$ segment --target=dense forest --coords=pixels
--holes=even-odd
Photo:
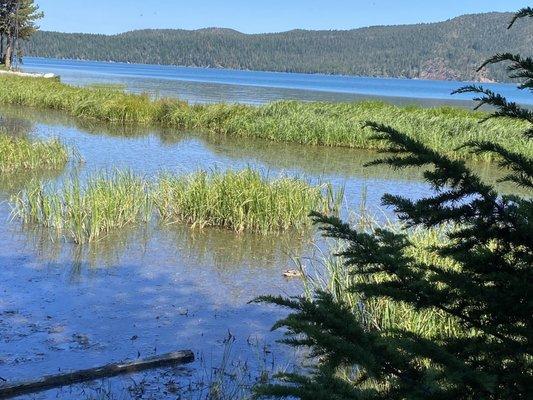
[[[533,25],[521,23],[507,34],[502,34],[512,14],[498,13],[487,13],[462,16],[440,23],[393,26],[379,26],[343,31],[319,31],[297,30],[279,33],[259,34],[244,34],[230,29],[210,28],[191,31],[185,30],[139,30],[116,35],[75,34],[52,32],[37,32],[25,45],[25,54],[30,56],[143,63],[274,71],[440,79],[475,80],[505,80],[504,67],[492,67],[482,72],[476,72],[476,67],[489,56],[503,48],[515,53],[525,52],[532,47]]]

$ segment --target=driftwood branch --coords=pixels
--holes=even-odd
[[[106,378],[128,373],[137,372],[171,365],[186,364],[194,361],[194,353],[189,350],[184,350],[147,358],[110,364],[100,367],[53,375],[45,376],[39,379],[11,384],[4,386],[0,386],[0,399],[5,399],[26,394],[39,392],[50,389],[82,382],[90,381],[101,378]]]

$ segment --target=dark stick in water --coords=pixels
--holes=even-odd
[[[97,379],[111,377],[123,374],[144,371],[142,370],[153,369],[171,365],[184,364],[189,363],[194,361],[194,353],[189,350],[184,350],[132,361],[127,361],[119,363],[114,363],[99,367],[59,374],[45,376],[36,380],[21,382],[0,387],[0,399],[4,399],[31,393],[35,393],[54,388]]]

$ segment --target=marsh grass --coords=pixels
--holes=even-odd
[[[164,223],[185,223],[197,228],[210,227],[220,227],[240,233],[244,231],[263,234],[280,232],[291,229],[302,231],[310,225],[309,212],[316,209],[326,210],[331,201],[322,186],[312,186],[302,180],[284,177],[270,180],[250,169],[237,172],[199,172],[185,176],[163,175],[153,184],[129,172],[117,171],[90,178],[83,186],[77,177],[68,181],[63,188],[45,186],[41,183],[36,183],[12,197],[13,217],[20,219],[24,225],[43,227],[58,235],[66,237],[77,243],[94,242],[121,228],[151,221],[155,215]]]
[[[148,185],[145,181],[128,172],[115,172],[110,174],[103,174],[89,179],[86,185],[82,186],[78,178],[74,178],[61,189],[54,187],[46,187],[41,183],[36,183],[31,187],[13,198],[13,215],[21,219],[25,225],[35,225],[47,228],[56,233],[67,237],[77,243],[93,242],[115,230],[130,225],[148,221],[152,213],[152,204]]]
[[[302,180],[286,177],[269,180],[256,171],[246,169],[242,171],[213,172],[209,173],[202,171],[185,176],[164,175],[159,181],[155,199],[156,207],[162,220],[167,223],[182,222],[201,227],[210,226],[218,226],[238,232],[248,231],[258,233],[278,232],[296,228],[301,229],[309,226],[309,213],[316,209],[324,209],[328,206],[320,187],[312,187]]]
[[[234,104],[213,104],[193,105],[174,99],[152,99],[147,95],[128,94],[114,87],[100,86],[84,88],[71,86],[52,80],[7,76],[0,78],[0,102],[61,110],[75,116],[89,119],[127,124],[153,125],[242,137],[257,138],[311,145],[332,146],[382,150],[385,145],[379,142],[369,140],[370,133],[362,128],[363,122],[370,120],[392,126],[442,153],[457,158],[490,160],[490,154],[479,156],[470,154],[465,150],[455,150],[469,140],[489,140],[502,145],[506,148],[529,156],[533,155],[533,146],[519,134],[526,129],[524,123],[509,119],[493,119],[480,126],[479,120],[487,114],[449,107],[429,109],[414,106],[402,107],[376,101],[345,103],[282,101],[271,103],[260,107]]]
[[[306,296],[310,299],[318,289],[332,294],[335,299],[349,306],[352,312],[366,329],[389,332],[400,331],[411,332],[423,338],[435,341],[448,337],[458,338],[473,335],[476,331],[467,329],[456,319],[434,308],[418,310],[406,303],[392,300],[386,297],[366,298],[353,288],[354,284],[380,283],[396,279],[384,273],[378,276],[371,277],[351,274],[342,259],[334,255],[346,250],[336,241],[334,247],[324,251],[318,248],[314,256],[305,262],[299,258],[294,260],[301,272]],[[451,270],[459,267],[451,259],[438,257],[432,249],[441,246],[448,238],[447,234],[452,227],[448,225],[430,230],[419,228],[406,231],[411,244],[405,252],[418,261],[429,262]],[[401,226],[397,223],[377,224],[375,219],[363,214],[360,230],[371,230],[385,225],[392,230],[400,230]],[[352,384],[358,379],[357,366],[346,366],[340,368],[338,372],[340,378]],[[371,378],[362,388],[373,390],[386,388]],[[418,361],[429,367],[430,363],[426,358]]]
[[[85,87],[90,89],[101,90],[108,90],[113,91],[122,92],[126,89],[126,85],[125,84],[117,83],[94,83],[86,86]]]
[[[399,302],[394,302],[386,298],[364,298],[358,293],[351,289],[352,285],[358,283],[369,283],[368,278],[352,274],[346,269],[342,259],[333,255],[340,252],[343,248],[333,248],[326,253],[317,248],[314,256],[305,262],[300,259],[293,259],[297,266],[301,271],[306,295],[310,297],[317,290],[323,290],[332,294],[337,300],[349,305],[353,312],[369,329],[386,330],[400,329],[415,333],[427,338],[437,338],[445,336],[459,336],[466,333],[457,321],[437,310],[417,310],[409,305]],[[409,255],[420,261],[430,261],[443,267],[452,269],[457,267],[451,260],[439,258],[429,248],[442,244],[450,227],[442,227],[438,229],[429,230],[417,229],[409,232],[409,238],[412,244],[407,251]],[[394,278],[384,274],[373,281],[384,282]],[[400,229],[396,224],[392,229]]]
[[[27,138],[18,136],[12,136],[0,131],[0,173],[17,173],[28,172],[38,170],[42,171],[49,170],[57,170],[63,168],[67,162],[69,157],[68,149],[57,139],[45,141],[31,140]]]

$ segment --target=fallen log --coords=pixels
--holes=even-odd
[[[138,372],[149,369],[153,369],[173,365],[186,364],[194,361],[194,353],[189,350],[184,350],[132,361],[127,361],[119,363],[114,363],[99,367],[47,376],[31,381],[26,381],[4,386],[0,386],[0,399],[6,399],[26,394],[38,392],[72,384],[94,380],[101,378],[106,378],[128,373]]]

